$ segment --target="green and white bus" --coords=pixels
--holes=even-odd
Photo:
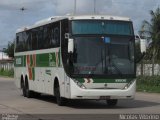
[[[112,105],[113,106],[117,104],[118,99],[134,99],[136,84],[135,52],[135,40],[132,22],[129,18],[113,16],[99,15],[79,15],[71,16],[62,16],[52,17],[38,22],[32,26],[23,28],[17,30],[15,44],[15,82],[18,88],[21,88],[24,96],[29,98],[42,93],[52,95],[56,97],[57,103],[59,105],[64,105],[68,99],[83,99],[106,100],[108,105]]]

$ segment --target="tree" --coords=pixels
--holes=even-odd
[[[143,21],[141,29],[139,33],[147,39],[151,39],[152,41],[152,42],[148,50],[147,49],[147,53],[146,56],[150,56],[151,57],[152,65],[152,75],[154,75],[154,68],[155,60],[159,60],[160,58],[160,8],[158,7],[155,11],[151,10],[150,13],[151,17],[151,21],[149,22],[145,20]]]
[[[140,43],[136,43],[135,46],[135,57],[136,63],[137,63],[141,62],[142,58],[142,54],[143,55],[140,50]]]
[[[9,42],[7,47],[4,51],[9,57],[14,58],[14,42]]]

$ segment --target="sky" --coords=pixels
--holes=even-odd
[[[69,14],[73,13],[74,9],[74,1],[76,0],[0,0],[0,49],[4,48],[8,43],[9,41],[13,41],[15,37],[15,33],[17,29],[22,27],[24,26],[28,26],[33,24],[37,21],[47,18],[51,16],[57,16]],[[139,30],[141,26],[143,20],[147,20],[148,21],[150,20],[150,16],[149,11],[151,10],[155,10],[160,4],[160,0],[96,0],[96,13],[101,14],[117,16],[121,16],[128,17],[133,21],[135,33],[137,33]],[[93,14],[94,12],[94,0],[77,0],[77,5],[76,14]],[[23,7],[27,9],[23,11],[23,12],[19,9]]]

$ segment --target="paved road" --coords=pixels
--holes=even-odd
[[[30,114],[111,114],[124,114],[128,113],[132,114],[132,113],[136,114],[143,113],[141,114],[148,113],[160,114],[160,94],[159,94],[137,93],[136,96],[135,100],[120,100],[117,106],[113,108],[109,108],[106,104],[105,101],[96,101],[86,100],[82,101],[76,100],[77,101],[72,101],[66,106],[61,107],[56,104],[55,101],[54,97],[44,95],[37,99],[34,98],[28,99],[22,96],[22,94],[20,90],[16,88],[14,82],[15,81],[10,78],[0,78],[0,113],[2,113],[25,114],[29,115]]]

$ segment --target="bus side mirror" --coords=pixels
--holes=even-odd
[[[135,62],[138,63],[143,59],[146,53],[147,47],[146,43],[146,39],[142,39],[139,35],[136,35],[135,37],[136,45],[137,43],[136,50],[137,50],[136,55],[138,55],[134,57],[136,57]]]
[[[146,39],[142,39],[139,35],[136,35],[135,38],[136,42],[138,42],[140,46],[140,50],[142,54],[145,53],[146,53],[147,46]]]
[[[73,53],[74,51],[74,40],[72,39],[68,39],[68,53]]]

